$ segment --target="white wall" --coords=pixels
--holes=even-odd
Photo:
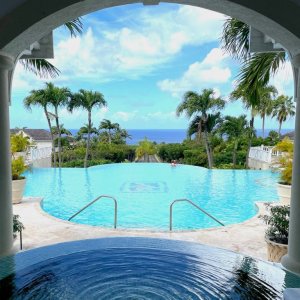
[[[37,141],[39,142],[35,142],[35,144],[38,149],[43,148],[53,147],[52,146],[52,145],[51,141]]]

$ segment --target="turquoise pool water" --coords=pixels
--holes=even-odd
[[[115,164],[98,166],[85,169],[73,168],[51,169],[34,169],[26,174],[27,180],[25,196],[45,197],[42,203],[43,209],[48,213],[58,218],[66,220],[82,207],[101,194],[111,195],[118,200],[118,228],[144,228],[158,230],[168,230],[169,222],[169,206],[172,201],[179,198],[187,198],[192,200],[226,225],[245,221],[256,214],[255,201],[277,201],[276,186],[278,175],[269,171],[237,170],[210,170],[199,167],[180,165],[173,167],[167,164],[136,163],[138,164]],[[178,203],[174,206],[173,225],[174,230],[185,230],[220,226],[187,203]],[[86,210],[72,220],[78,223],[108,227],[112,227],[114,219],[114,209],[113,202],[109,199],[103,199]]]

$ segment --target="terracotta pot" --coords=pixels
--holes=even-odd
[[[291,193],[291,185],[286,185],[278,183],[277,184],[277,189],[278,195],[280,199],[281,204],[284,205],[290,205]]]
[[[24,188],[25,188],[26,179],[20,179],[18,180],[13,180],[12,183],[12,200],[13,204],[17,204],[21,202],[23,197]]]
[[[267,257],[268,261],[275,262],[280,262],[282,257],[288,252],[288,245],[284,244],[281,244],[271,241],[267,238],[266,237],[267,249]]]

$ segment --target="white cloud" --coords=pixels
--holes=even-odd
[[[149,10],[141,10],[138,16],[134,16],[125,23],[126,27],[115,28],[108,22],[93,20],[89,21],[89,16],[86,23],[93,24],[93,30],[90,26],[83,35],[75,38],[66,37],[57,43],[53,62],[63,73],[65,77],[59,80],[77,78],[102,82],[123,78],[136,78],[152,71],[174,58],[176,54],[180,53],[185,46],[191,45],[195,46],[218,40],[224,19],[223,15],[204,9],[187,6],[180,6],[179,8],[154,14]],[[98,23],[101,29],[96,28]]]
[[[132,119],[136,116],[137,112],[138,111],[128,112],[123,111],[119,111],[114,114],[113,114],[112,118],[116,120],[117,122],[121,120],[121,121],[125,121],[126,122]]]
[[[94,126],[96,126],[102,119],[106,117],[109,112],[109,111],[108,107],[101,107],[100,109],[96,111],[96,110],[93,112],[92,117],[94,123],[95,121]]]
[[[100,21],[92,16],[85,17],[85,24],[92,24],[94,28],[88,27],[84,34],[72,39],[67,33],[57,32],[59,39],[55,44],[55,59],[49,61],[62,71],[59,77],[51,80],[57,84],[65,85],[76,80],[97,83],[123,79],[134,79],[147,74],[161,67],[166,63],[171,61],[186,46],[199,46],[209,42],[217,41],[221,33],[224,16],[215,12],[190,6],[180,6],[175,9],[153,13],[151,9],[140,10],[137,15],[132,16],[130,10],[120,27],[112,26],[109,21]],[[28,72],[24,72],[23,68],[18,65],[15,73],[13,85],[14,90],[22,90],[23,92],[42,87],[43,80]]]
[[[270,84],[274,85],[277,89],[279,94],[282,94],[293,95],[294,87],[294,83],[292,66],[290,62],[288,61],[283,64],[281,64],[280,68],[276,75],[271,79]]]
[[[15,68],[13,80],[12,84],[12,88],[14,92],[20,92],[20,91],[28,93],[31,90],[41,88],[44,81],[36,76],[35,74],[29,71],[26,71],[23,66],[19,63],[18,63]]]
[[[213,48],[206,56],[203,61],[199,61],[192,64],[188,68],[180,78],[174,80],[170,79],[166,79],[158,82],[159,88],[163,91],[169,92],[175,97],[179,97],[188,90],[200,90],[204,88],[214,88],[220,95],[220,89],[215,85],[227,83],[231,76],[231,71],[229,67],[226,63],[226,59],[228,55],[223,53],[221,49],[217,48]]]

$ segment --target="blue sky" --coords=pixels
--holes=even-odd
[[[74,93],[81,88],[102,92],[109,106],[93,112],[93,122],[96,127],[103,118],[109,119],[128,129],[164,128],[169,129],[186,128],[189,121],[184,117],[176,118],[175,111],[185,91],[190,90],[199,92],[204,88],[213,88],[216,94],[227,99],[234,86],[235,78],[239,70],[239,64],[226,55],[220,48],[219,41],[225,16],[214,12],[189,6],[169,4],[161,4],[157,6],[129,5],[102,10],[83,17],[84,29],[83,35],[73,39],[64,28],[57,28],[54,33],[55,57],[51,62],[61,70],[61,75],[54,79],[41,79],[17,66],[14,76],[11,111],[11,127],[48,128],[42,111],[35,107],[31,113],[23,108],[23,99],[28,95],[30,90],[42,88],[45,81],[52,81],[55,85],[69,87]],[[279,91],[292,96],[293,88],[291,67],[287,63],[272,81]],[[87,113],[79,110],[70,115],[64,107],[60,111],[61,121],[66,128],[78,128],[87,122]],[[222,114],[239,115],[245,112],[240,101],[232,103],[228,103]],[[266,128],[278,128],[276,120],[267,119]],[[294,120],[292,119],[284,124],[283,128],[294,128]],[[260,129],[261,121],[257,116],[256,127]]]

